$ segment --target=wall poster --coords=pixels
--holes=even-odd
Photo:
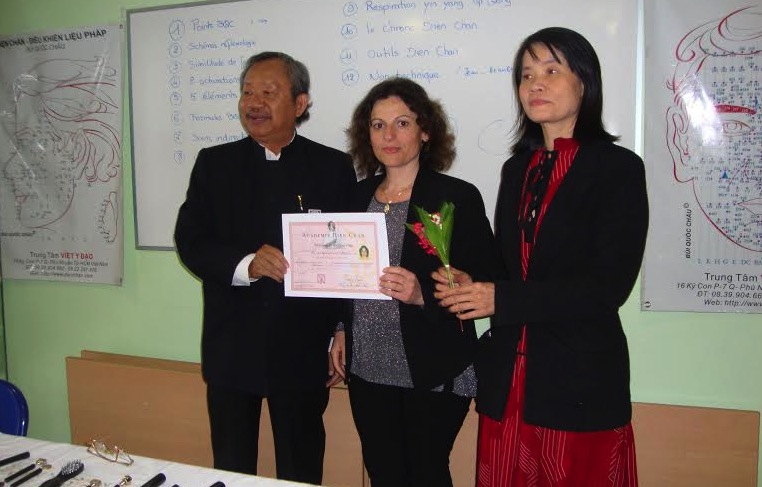
[[[0,190],[0,249],[2,253],[2,274],[7,279],[23,279],[121,284],[123,272],[122,197],[122,86],[121,49],[123,34],[120,26],[94,26],[0,38]]]
[[[762,3],[750,1],[697,2],[690,0],[648,0],[645,5],[645,155],[648,177],[651,219],[642,283],[642,310],[762,313],[762,78]]]

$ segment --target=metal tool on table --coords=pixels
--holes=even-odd
[[[129,475],[125,475],[114,487],[122,487],[126,486],[130,484],[133,478]]]

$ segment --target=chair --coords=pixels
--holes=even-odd
[[[10,382],[0,379],[0,432],[18,436],[26,436],[28,428],[29,413],[26,400],[20,389]]]

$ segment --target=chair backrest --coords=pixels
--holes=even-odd
[[[26,436],[28,428],[29,413],[26,400],[20,389],[10,382],[0,379],[0,432],[13,435],[22,436]]]

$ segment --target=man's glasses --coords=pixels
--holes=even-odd
[[[126,451],[115,445],[109,445],[100,440],[92,439],[88,444],[87,452],[104,459],[108,461],[118,463],[129,466],[135,462]]]

